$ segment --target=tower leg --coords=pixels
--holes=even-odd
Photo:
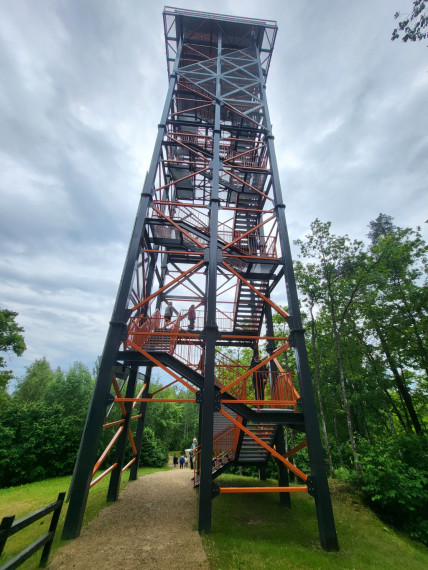
[[[147,402],[141,402],[139,410],[139,415],[141,416],[138,420],[136,431],[135,440],[136,450],[137,448],[136,461],[131,465],[129,480],[136,480],[138,477],[138,470],[140,461],[142,441],[144,433],[145,422],[145,418],[147,406]],[[150,365],[146,370],[145,378],[146,388],[142,394],[142,398],[147,397],[149,391],[151,378],[152,368]]]
[[[288,471],[285,465],[281,461],[277,460],[278,472],[278,486],[283,487],[281,486],[288,487],[289,485],[289,480]],[[278,453],[283,454],[285,453],[285,446],[283,426],[279,426],[275,442]],[[291,500],[290,493],[279,493],[280,501],[280,505],[286,507],[291,507]]]
[[[221,260],[221,253],[218,249],[219,178],[220,164],[220,128],[221,68],[222,34],[219,30],[217,44],[216,102],[215,104],[212,173],[212,182],[210,202],[210,238],[209,247],[205,250],[206,258],[208,262],[207,275],[207,295],[206,304],[207,312],[205,366],[205,375],[201,409],[202,424],[201,449],[201,466],[198,532],[211,532],[212,472],[213,440],[214,393],[215,367],[215,349],[218,333],[218,329],[216,321],[217,271],[217,265]]]
[[[217,329],[213,326],[213,330],[207,330],[207,345],[205,365],[205,374],[204,387],[202,392],[201,415],[202,424],[201,427],[201,438],[199,442],[201,446],[200,461],[199,509],[198,526],[199,532],[205,532],[209,533],[211,531],[212,491],[212,467],[213,445],[213,424],[214,402],[214,366],[215,362],[214,357],[215,353],[214,348]],[[211,342],[208,340],[211,336]]]
[[[117,463],[117,467],[113,470],[111,474],[107,496],[107,501],[116,501],[119,493],[122,470],[124,462],[125,453],[131,414],[132,412],[132,402],[125,402],[125,415],[121,416],[124,420],[123,427],[124,428],[117,443],[117,449],[115,461]],[[126,393],[125,398],[134,398],[136,382],[138,373],[138,366],[133,366],[130,373],[127,383]]]
[[[101,363],[98,376],[85,425],[73,475],[73,483],[69,493],[70,499],[62,535],[62,539],[70,539],[79,536],[86,505],[93,468],[97,457],[97,447],[101,428],[105,414],[105,409],[109,392],[115,359],[115,355],[121,339],[121,331],[119,327],[110,325],[103,357]],[[111,345],[111,351],[106,349]]]

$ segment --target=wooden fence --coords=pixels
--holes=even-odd
[[[56,501],[14,522],[15,516],[8,516],[3,518],[0,527],[0,554],[1,556],[7,540],[11,536],[52,512],[53,514],[48,532],[38,539],[12,559],[0,568],[0,570],[10,570],[18,567],[38,550],[44,546],[39,566],[41,567],[46,566],[64,500],[65,494],[60,492]]]

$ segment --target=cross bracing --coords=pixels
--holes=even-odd
[[[211,500],[219,493],[242,492],[216,485],[215,479],[232,465],[255,465],[263,469],[271,457],[278,463],[278,491],[281,504],[290,505],[289,494],[304,491],[314,496],[322,546],[331,551],[338,547],[325,471],[294,276],[282,196],[266,97],[266,80],[276,33],[276,23],[165,8],[164,14],[169,86],[147,177],[144,186],[99,369],[99,373],[74,472],[64,536],[71,537],[79,533],[89,488],[106,476],[110,477],[108,499],[117,499],[121,474],[129,468],[131,479],[136,477],[147,406],[164,400],[161,391],[150,392],[152,370],[159,368],[169,379],[169,385],[179,383],[189,390],[189,401],[200,407],[199,446],[195,453],[195,486],[199,487],[199,531],[211,530]],[[285,449],[283,427],[305,433],[306,440],[294,449]],[[289,459],[307,445],[311,472],[305,473]],[[281,364],[282,354],[295,352],[298,372],[295,378]],[[97,445],[100,429],[110,429],[114,432],[107,448],[97,457]],[[242,347],[250,348],[254,356],[250,369],[243,366],[233,351]],[[274,337],[273,316],[277,314],[284,318],[289,330],[285,335]],[[112,423],[108,417],[113,404],[121,409],[122,419]],[[299,485],[289,486],[288,473],[296,475]],[[144,380],[140,388],[137,379],[141,372]]]

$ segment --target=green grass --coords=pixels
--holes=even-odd
[[[300,493],[291,495],[292,509],[280,508],[277,494],[219,495],[212,503],[212,534],[202,537],[212,570],[281,570],[291,567],[298,569],[380,569],[425,570],[428,566],[428,550],[423,546],[400,535],[382,523],[355,495],[351,494],[343,483],[332,481],[331,485],[334,510],[340,549],[337,553],[326,553],[320,548],[314,501],[310,496]],[[15,514],[17,519],[54,501],[59,493],[68,489],[71,477],[62,477],[12,488],[0,490],[0,521],[3,516]],[[13,536],[7,543],[5,552],[0,559],[1,566],[47,530],[50,520],[49,516]],[[106,505],[107,477],[90,491],[83,524],[87,525]],[[224,475],[215,481],[221,486],[240,486],[265,484],[253,479],[229,475]],[[60,546],[65,544],[61,536],[66,510],[66,504],[62,512],[51,554]],[[41,550],[21,567],[25,570],[38,568]],[[140,468],[139,476],[162,470],[154,468]],[[126,486],[128,479],[126,473],[121,484],[121,490]]]
[[[291,494],[292,509],[280,508],[277,494],[221,494],[212,502],[212,533],[204,536],[204,546],[213,570],[281,570],[290,567],[301,569],[391,569],[395,568],[415,570],[428,568],[428,549],[398,534],[386,526],[354,495],[350,494],[343,483],[332,481],[331,486],[334,512],[340,548],[339,552],[324,552],[320,546],[314,500],[305,493]],[[261,482],[244,477],[223,475],[215,482],[220,486],[262,486]]]
[[[67,492],[70,484],[71,476],[55,478],[20,486],[0,490],[0,521],[5,516],[15,515],[15,521],[55,501],[59,492]],[[0,565],[4,564],[19,553],[48,530],[52,514],[47,516],[12,536],[7,542],[4,551],[0,558]],[[105,477],[90,491],[83,522],[83,527],[96,516],[100,510],[109,505],[106,500],[109,477]],[[51,551],[51,557],[57,548],[68,542],[60,540],[68,505],[64,503]],[[42,550],[41,549],[20,567],[24,570],[30,570],[38,568]],[[159,471],[170,470],[166,468],[140,468],[138,472],[139,477]],[[129,473],[125,473],[122,477],[120,489],[124,489],[128,483]]]

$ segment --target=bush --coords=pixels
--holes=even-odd
[[[65,416],[64,409],[61,405],[46,406],[43,402],[31,403],[22,403],[11,400],[2,412],[0,419],[0,487],[12,486],[41,480],[50,477],[55,477],[70,474],[72,470],[79,444],[82,425],[77,419]]]
[[[426,455],[427,443],[427,438],[423,436],[411,435],[404,435],[397,437],[385,438],[374,443],[362,439],[359,445],[360,461],[362,472],[361,478],[356,475],[346,477],[353,486],[358,488],[370,502],[374,508],[384,520],[415,538],[428,545],[428,525],[426,521],[426,514],[428,510],[428,459]]]
[[[144,466],[155,467],[162,467],[166,465],[168,461],[168,452],[159,438],[155,437],[154,431],[149,427],[145,427],[141,450],[141,457],[140,464]]]

